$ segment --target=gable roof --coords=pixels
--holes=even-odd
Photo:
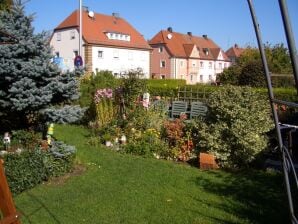
[[[229,57],[236,57],[236,58],[240,57],[240,56],[243,52],[245,49],[243,48],[238,48],[240,47],[236,44],[230,48],[226,51],[226,55]]]
[[[196,46],[200,53],[200,58],[208,60],[216,60],[221,49],[217,44],[215,44],[213,40],[207,37],[200,37],[187,34],[184,34],[176,32],[171,32],[167,30],[162,30],[154,36],[149,42],[150,45],[164,44],[168,49],[170,54],[175,57],[188,58],[190,55],[193,48],[190,50],[191,46]],[[228,60],[228,58],[222,50],[224,60]]]
[[[130,48],[147,49],[147,50],[151,49],[147,42],[141,34],[124,19],[117,16],[113,16],[95,13],[93,18],[89,17],[87,11],[82,11],[82,35],[84,39],[88,44],[103,45],[122,47]],[[71,28],[75,28],[79,29],[79,10],[76,10],[70,15],[53,30],[56,31],[63,30]],[[130,41],[116,40],[109,39],[105,33],[110,32],[121,34],[125,34],[130,35]]]

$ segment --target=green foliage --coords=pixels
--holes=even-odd
[[[259,61],[249,61],[244,65],[240,74],[238,78],[238,84],[242,86],[261,87],[265,87],[266,85],[265,77],[264,72],[263,66],[261,62]]]
[[[238,83],[239,77],[241,73],[241,69],[240,66],[233,66],[233,65],[225,69],[224,70],[221,74],[217,76],[217,82],[224,84],[238,85]]]
[[[5,166],[5,171],[6,175],[10,188],[13,193],[19,193],[25,190],[33,187],[38,184],[47,179],[47,171],[44,165],[44,153],[40,150],[34,150],[30,151],[26,150],[20,154],[14,153],[10,153],[4,156]]]
[[[0,56],[1,60],[0,67],[0,94],[1,98],[0,103],[0,126],[9,130],[33,126],[32,120],[29,116],[35,116],[33,120],[38,120],[41,110],[47,108],[57,109],[57,104],[60,107],[72,100],[78,99],[78,82],[75,73],[71,73],[62,74],[56,65],[51,62],[53,56],[49,45],[47,33],[34,34],[32,25],[33,16],[26,16],[22,1],[15,1],[15,3],[9,11],[0,11],[0,29],[9,33],[17,39],[16,44],[0,45]],[[78,112],[77,108],[73,112]]]
[[[241,55],[238,59],[236,64],[224,70],[224,72],[217,77],[218,81],[223,84],[242,85],[247,85],[255,87],[266,87],[265,76],[263,67],[259,51],[257,48],[252,48],[248,47]],[[269,71],[274,74],[289,74],[293,73],[291,65],[291,62],[288,50],[283,44],[277,44],[273,46],[267,43],[265,46],[265,50]],[[274,81],[272,86],[279,87],[287,84],[281,81],[278,82]],[[288,83],[291,84],[286,86],[293,87],[292,83]]]
[[[131,154],[147,157],[168,158],[170,153],[166,143],[159,138],[159,136],[158,132],[153,129],[148,129],[143,133],[136,139],[123,146],[125,152]]]
[[[13,3],[13,0],[1,0],[0,5],[0,11],[10,9]]]
[[[256,155],[266,148],[268,142],[265,134],[274,126],[270,116],[270,112],[269,103],[264,96],[254,91],[248,87],[241,87],[227,86],[221,88],[221,91],[213,92],[208,101],[209,110],[205,121],[198,122],[199,142],[201,149],[214,153],[219,162],[222,167],[244,167],[254,160]]]
[[[46,168],[48,177],[55,177],[60,176],[67,172],[70,172],[73,167],[75,156],[76,150],[74,146],[68,145],[60,141],[54,141],[51,147],[47,153],[44,159],[44,164]]]
[[[53,176],[58,176],[63,174],[71,170],[74,161],[75,155],[75,148],[67,145],[61,142],[54,142],[52,148],[47,152],[42,150],[38,148],[31,150],[23,149],[23,151],[19,153],[9,153],[4,155],[5,167],[5,171],[6,175],[11,191],[16,194],[26,190],[35,186],[43,181],[47,180]]]
[[[186,85],[186,81],[184,80],[158,79],[152,79],[148,80],[148,90],[150,94],[154,96],[169,97],[175,98],[177,95],[179,86],[181,87]]]
[[[130,71],[123,76],[126,77],[121,80],[121,85],[122,93],[124,101],[126,108],[131,109],[135,108],[137,99],[147,90],[147,80],[143,79],[142,79],[144,75],[141,71],[135,70],[137,71]]]
[[[285,87],[283,88],[289,87],[287,88],[291,87],[295,87],[295,83],[294,76],[292,75],[271,75],[271,80],[273,88],[274,87]]]

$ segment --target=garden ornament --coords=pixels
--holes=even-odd
[[[144,108],[148,109],[150,100],[150,94],[148,93],[144,93],[143,96],[143,102],[142,100],[143,106]]]
[[[4,135],[3,142],[5,146],[5,149],[7,149],[11,142],[10,136],[8,132],[5,132]]]
[[[122,144],[126,144],[127,139],[125,135],[122,135],[120,139],[121,143]]]
[[[54,125],[55,124],[51,123],[48,128],[47,132],[47,136],[45,137],[47,137],[47,141],[48,145],[51,145],[53,133],[54,133]]]

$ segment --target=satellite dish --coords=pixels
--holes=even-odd
[[[94,16],[94,12],[93,11],[89,11],[88,14],[89,17],[93,18]]]
[[[172,38],[172,34],[168,33],[170,34],[167,34],[167,38],[170,39]]]

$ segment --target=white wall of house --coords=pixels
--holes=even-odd
[[[203,83],[209,83],[214,82],[216,78],[215,67],[216,62],[212,60],[200,60],[199,63],[199,73],[198,82]]]
[[[112,71],[113,74],[120,74],[129,71],[127,70],[132,70],[140,68],[142,69],[145,75],[145,79],[150,77],[149,71],[150,72],[150,50],[138,50],[132,49],[116,48],[101,46],[93,46],[92,49],[92,71],[96,72],[96,70],[100,71],[103,70],[107,70]]]
[[[66,29],[62,31],[55,31],[51,39],[50,44],[53,49],[53,53],[55,56],[57,52],[62,59],[63,63],[62,68],[64,70],[68,70],[72,71],[74,68],[74,63],[75,51],[78,52],[79,50],[79,34],[77,30],[77,29],[72,28],[74,29]],[[81,55],[84,60],[84,56],[84,48],[82,48],[82,53]],[[83,61],[84,65],[86,63]]]

